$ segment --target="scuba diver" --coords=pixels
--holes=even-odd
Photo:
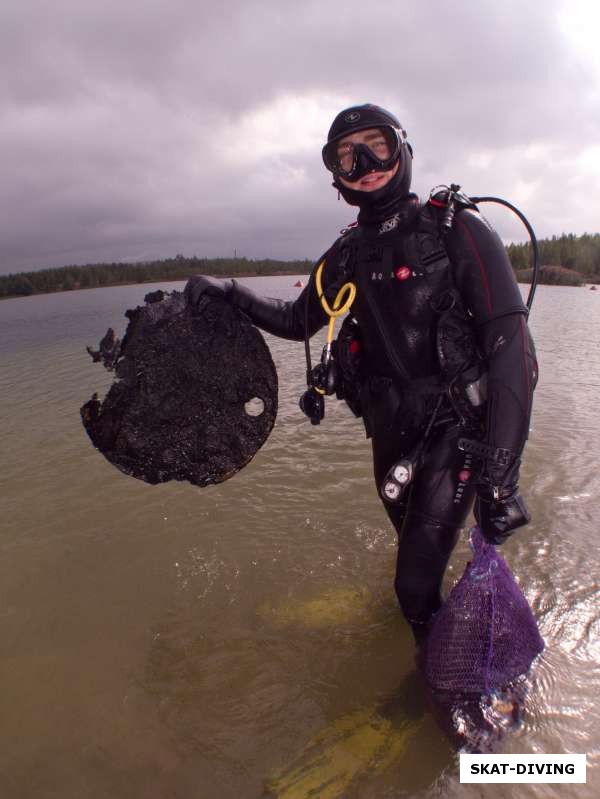
[[[527,327],[527,312],[503,244],[472,201],[455,186],[439,188],[424,204],[410,191],[413,153],[405,131],[395,115],[373,104],[346,108],[335,117],[322,153],[325,166],[333,174],[333,186],[348,204],[359,207],[357,222],[347,228],[319,260],[305,289],[294,302],[260,297],[232,279],[194,276],[185,285],[186,300],[197,308],[204,294],[218,296],[240,308],[256,326],[278,337],[307,341],[308,387],[299,404],[315,425],[323,418],[323,395],[337,393],[363,421],[372,445],[375,484],[399,539],[395,585],[399,603],[419,645],[424,641],[432,617],[441,606],[440,586],[448,561],[472,506],[486,541],[499,545],[530,518],[518,486],[521,455],[527,438],[537,367],[533,343]],[[327,343],[320,364],[311,369],[308,339],[335,316],[348,283],[353,287],[351,304],[337,340]]]

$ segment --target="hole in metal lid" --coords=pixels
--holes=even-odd
[[[264,401],[258,397],[254,397],[247,401],[244,406],[245,412],[250,416],[256,417],[261,415],[265,409]]]

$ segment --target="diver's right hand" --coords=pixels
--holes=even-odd
[[[201,301],[204,296],[219,297],[224,300],[227,300],[233,288],[233,279],[220,279],[202,275],[197,275],[190,278],[187,283],[184,290],[184,295],[188,304],[197,309]]]
[[[479,486],[475,500],[474,511],[475,518],[479,525],[483,536],[487,543],[498,546],[503,544],[514,531],[520,527],[526,525],[532,520],[524,500],[516,486],[505,489],[497,499],[492,496],[488,487]]]

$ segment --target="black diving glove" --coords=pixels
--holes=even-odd
[[[478,485],[474,508],[474,514],[485,540],[490,544],[497,545],[502,545],[516,529],[529,523],[531,518],[523,497],[519,494],[517,486],[505,487],[496,492],[500,496],[494,497],[494,489],[486,485]]]
[[[228,300],[233,288],[234,284],[232,279],[220,279],[208,276],[200,275],[196,275],[189,279],[184,289],[184,295],[187,302],[190,305],[197,311],[202,304],[202,300],[204,296],[218,297],[224,300]]]
[[[244,313],[254,325],[273,335],[296,340],[304,340],[304,306],[295,301],[287,301],[259,296],[246,286],[231,278],[220,279],[202,275],[197,275],[189,279],[184,289],[184,295],[189,306],[199,312],[209,297],[219,297]]]

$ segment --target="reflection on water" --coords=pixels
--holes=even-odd
[[[299,799],[313,788],[359,799],[407,797],[481,797],[481,787],[458,783],[455,751],[435,718],[416,674],[412,636],[397,610],[393,590],[395,537],[372,486],[369,445],[358,422],[341,403],[328,402],[325,423],[313,428],[296,409],[304,378],[303,345],[267,338],[280,376],[280,412],[272,435],[250,465],[229,482],[200,490],[183,483],[151,487],[121,474],[92,449],[79,420],[79,407],[94,391],[104,391],[111,379],[91,364],[84,349],[110,326],[124,330],[123,310],[140,302],[150,286],[133,286],[0,302],[0,382],[4,414],[10,423],[3,436],[0,634],[3,645],[0,732],[3,742],[0,796],[37,799],[95,797],[258,799],[266,793]],[[600,655],[597,452],[600,448],[596,409],[600,386],[599,295],[582,289],[539,287],[532,315],[541,373],[522,483],[535,520],[502,549],[537,617],[547,647],[533,671],[520,725],[502,740],[506,752],[587,752],[588,782],[569,794],[585,798],[598,794]],[[488,786],[485,797],[559,797],[558,785]],[[294,296],[293,278],[249,279],[270,295]],[[461,575],[470,553],[465,540],[459,544],[447,576],[447,589]]]

